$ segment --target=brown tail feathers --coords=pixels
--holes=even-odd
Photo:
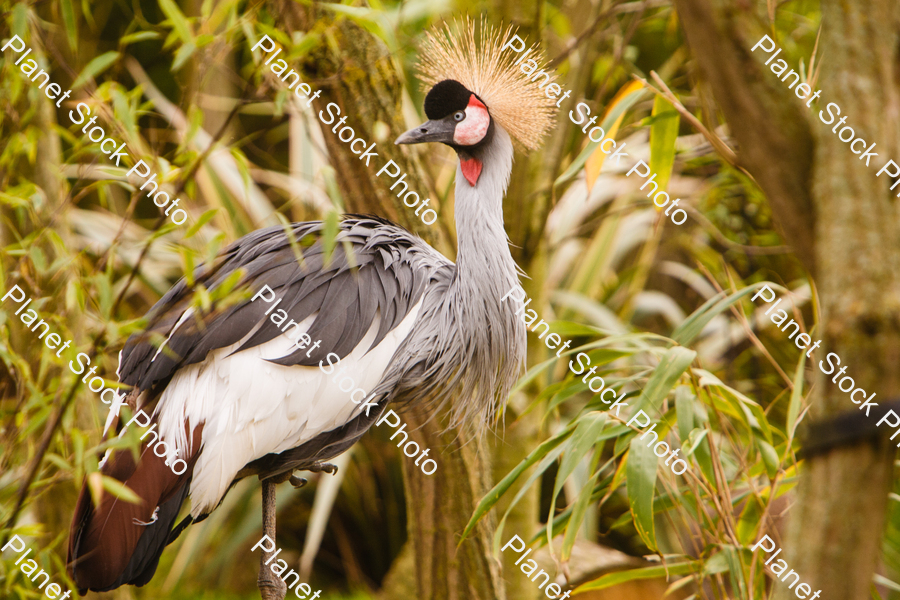
[[[151,449],[153,437],[141,446],[140,457],[136,463],[133,454],[128,449],[114,450],[101,470],[103,474],[114,478],[130,488],[143,502],[132,505],[104,491],[99,507],[95,506],[86,483],[82,487],[71,526],[67,562],[68,571],[82,596],[88,591],[108,591],[126,584],[142,586],[152,578],[181,506],[188,493],[193,469],[201,444],[202,426],[193,431],[193,455],[185,459],[188,468],[178,476],[165,463],[165,457],[157,457]]]

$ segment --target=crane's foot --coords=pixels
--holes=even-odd
[[[333,475],[338,472],[338,466],[330,463],[317,462],[304,470],[312,472],[323,472],[328,473]]]
[[[261,600],[284,600],[287,593],[287,587],[284,581],[269,571],[268,567],[263,566],[260,571],[259,577],[257,583],[261,596]]]
[[[303,487],[308,483],[308,479],[297,477],[293,475],[289,476],[289,481],[294,488],[299,489]]]

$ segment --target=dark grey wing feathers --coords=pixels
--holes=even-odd
[[[282,310],[288,315],[280,327],[285,329],[291,320],[298,323],[316,314],[308,333],[313,341],[322,340],[317,350],[301,349],[273,362],[284,365],[315,365],[331,351],[343,358],[358,345],[380,313],[380,326],[369,351],[403,320],[421,298],[433,270],[452,264],[412,234],[382,219],[353,215],[343,221],[330,260],[326,262],[320,237],[323,227],[321,222],[295,223],[289,229],[302,249],[303,262],[298,262],[284,227],[278,226],[255,231],[232,243],[214,262],[196,268],[193,280],[212,292],[239,268],[244,272],[238,287],[248,288],[250,294],[235,305],[196,311],[173,330],[181,317],[191,306],[194,290],[183,279],[173,286],[150,311],[145,332],[131,336],[122,352],[119,373],[120,381],[144,389],[168,380],[178,369],[204,360],[209,352],[246,339],[238,351],[267,342],[283,332],[270,319],[275,311]],[[249,299],[267,284],[282,301],[269,315],[264,314],[273,304]],[[168,339],[163,350],[159,351],[160,340]]]

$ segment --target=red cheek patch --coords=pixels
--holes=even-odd
[[[474,158],[462,160],[460,162],[461,169],[464,176],[471,186],[475,186],[482,170],[482,162]]]

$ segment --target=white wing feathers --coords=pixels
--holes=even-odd
[[[399,324],[370,352],[366,352],[377,333],[381,319],[379,313],[361,342],[335,368],[324,362],[323,367],[283,366],[266,361],[288,355],[300,331],[295,328],[290,339],[285,333],[263,344],[232,354],[257,328],[235,344],[212,351],[204,361],[179,369],[162,395],[156,409],[161,437],[179,457],[190,453],[185,425],[203,425],[202,446],[191,482],[192,514],[196,517],[215,508],[239,470],[249,463],[268,454],[288,450],[344,424],[357,415],[361,404],[350,401],[353,390],[360,388],[368,394],[380,381],[395,351],[410,332],[422,304],[421,299]],[[300,325],[306,332],[316,316],[312,315]],[[350,384],[348,377],[353,380],[353,387],[346,391]]]

